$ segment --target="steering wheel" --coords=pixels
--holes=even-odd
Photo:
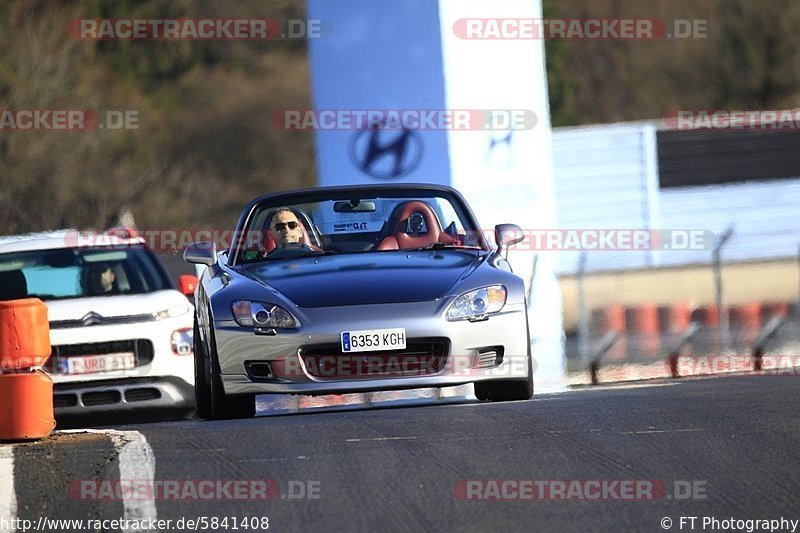
[[[284,246],[275,248],[266,254],[266,257],[270,259],[282,259],[306,256],[311,254],[320,253],[319,251],[311,246],[299,242],[297,243],[288,243]]]

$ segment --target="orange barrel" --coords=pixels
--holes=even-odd
[[[602,334],[608,331],[617,331],[623,334],[626,328],[625,309],[622,305],[613,305],[597,310],[593,313],[597,319],[598,329],[597,333]]]
[[[658,355],[660,344],[660,334],[658,308],[655,304],[643,304],[638,306],[632,307],[626,309],[626,320],[628,331],[629,341],[633,341],[633,346],[631,355],[634,360],[645,358],[649,359]]]
[[[51,351],[47,308],[43,301],[37,298],[24,299],[7,301],[0,301],[0,371],[12,369],[24,369],[43,365],[50,355]]]
[[[605,354],[601,358],[602,361],[624,360],[626,356],[626,327],[625,308],[621,305],[613,305],[602,308],[593,310],[591,315],[590,336],[593,342],[599,342],[609,331],[615,331],[619,333],[619,337]]]
[[[662,343],[665,350],[671,350],[679,344],[677,344],[682,335],[691,324],[694,308],[691,302],[687,301],[681,301],[669,305],[659,306],[659,317]],[[678,377],[678,354],[669,353],[667,363],[672,377]],[[679,353],[682,351],[679,347]]]
[[[12,441],[40,439],[49,435],[55,426],[53,403],[53,380],[40,369],[32,372],[18,373],[0,375],[0,434],[0,440]]]
[[[670,332],[672,325],[671,319],[672,315],[672,305],[659,305],[657,308],[658,319],[659,325],[659,329],[662,334]]]
[[[680,302],[677,302],[670,306],[668,316],[669,326],[669,331],[673,333],[682,333],[689,327],[694,307],[692,303],[688,301],[684,301]]]
[[[691,320],[706,326],[716,328],[719,323],[719,315],[716,306],[712,306],[704,306],[697,308],[692,311]]]
[[[734,332],[735,337],[748,344],[752,343],[758,335],[761,325],[761,306],[760,302],[751,302],[746,304],[732,306],[729,311],[729,319],[732,332]]]
[[[761,309],[761,319],[763,323],[765,323],[775,316],[785,316],[789,313],[790,304],[787,302],[771,302],[762,304]]]
[[[697,337],[693,340],[692,345],[693,351],[695,356],[702,354],[713,355],[717,355],[719,348],[719,334],[718,330],[719,324],[719,317],[718,308],[714,305],[704,305],[693,310],[692,315],[692,321],[697,323],[702,326]]]
[[[310,408],[329,407],[346,404],[346,399],[344,395],[336,394],[330,394],[332,395],[316,396],[309,396],[305,395],[299,397],[298,404],[298,408]]]

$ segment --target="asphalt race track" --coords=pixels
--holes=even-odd
[[[116,426],[117,433],[60,433],[40,443],[15,445],[13,452],[17,518],[40,526],[39,519],[112,519],[146,517],[172,521],[164,531],[203,530],[203,520],[218,519],[217,531],[234,530],[233,517],[240,531],[261,530],[267,516],[270,531],[665,531],[722,531],[727,520],[800,520],[800,378],[786,375],[718,377],[585,389],[539,397],[527,402],[490,404],[467,400],[376,407],[312,410],[282,414],[264,413],[256,419],[214,422],[184,421]],[[107,489],[121,490],[120,478],[155,488],[160,483],[179,482],[181,494],[162,492],[154,502],[143,498],[116,499]],[[541,482],[525,494],[521,480]],[[241,528],[243,518],[260,528]],[[638,486],[634,493],[622,487]],[[693,529],[688,517],[697,517]]]

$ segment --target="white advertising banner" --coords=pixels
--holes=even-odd
[[[320,186],[386,182],[422,182],[450,184],[446,129],[440,129],[438,111],[446,110],[438,6],[435,0],[405,0],[401,2],[358,0],[308,0],[308,19],[324,21],[330,31],[322,38],[309,40],[314,109],[317,113],[339,111],[334,128],[316,130],[318,181]],[[408,112],[403,117],[413,126],[420,121],[426,128],[382,130],[368,128],[377,112],[390,119],[388,111]]]
[[[541,19],[540,0],[505,0],[496,3],[483,0],[412,0],[400,2],[375,2],[368,0],[308,0],[308,17],[325,21],[331,30],[325,38],[309,40],[315,113],[339,114],[334,123],[342,127],[316,130],[317,165],[320,185],[390,182],[428,182],[454,186],[465,196],[485,229],[490,232],[498,223],[514,223],[526,230],[556,228],[552,152],[544,57],[544,42],[540,39],[490,38],[467,30],[501,19]],[[529,314],[537,390],[562,388],[565,381],[561,294],[555,277],[553,256],[532,250],[529,240],[510,252],[509,259],[515,272],[525,279],[531,295]],[[413,126],[382,131],[370,128],[379,112],[399,112],[399,120]]]
[[[489,29],[495,21],[542,19],[541,6],[538,0],[504,0],[500,2],[486,2],[482,0],[439,0],[447,106],[454,109],[469,108],[484,109],[493,119],[487,120],[483,131],[450,131],[448,141],[452,185],[463,193],[487,229],[499,223],[516,223],[525,230],[555,228],[555,197],[553,181],[553,162],[543,39],[487,39]],[[564,361],[561,293],[554,274],[555,264],[553,253],[533,251],[529,240],[510,251],[509,259],[515,272],[528,282],[533,281],[529,314],[538,389],[563,387]]]

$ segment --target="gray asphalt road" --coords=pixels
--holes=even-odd
[[[233,530],[230,517],[240,521],[268,516],[269,531],[662,531],[662,519],[670,518],[672,531],[722,531],[726,520],[800,519],[800,378],[793,376],[748,376],[652,383],[646,386],[579,390],[518,403],[482,404],[473,401],[266,415],[243,421],[150,423],[116,428],[143,434],[154,457],[136,453],[132,443],[125,463],[105,435],[60,435],[39,444],[16,446],[14,453],[18,516],[33,520],[46,513],[50,518],[120,518],[153,514],[173,521],[168,530],[179,531],[177,520],[229,517],[226,530]],[[131,480],[144,474],[129,471],[131,458],[139,467],[154,460],[153,484],[179,481],[182,493],[177,501],[164,491],[151,507],[140,501],[97,500],[102,484],[80,493],[75,480]],[[192,488],[211,480],[243,484],[242,496],[263,498],[252,501],[236,499],[235,485],[205,490],[212,500],[192,499]],[[464,499],[511,496],[519,501]],[[625,493],[629,484],[639,487],[639,493]],[[484,480],[513,480],[496,486]],[[720,520],[703,526],[703,517]],[[688,521],[689,516],[698,517],[692,530]]]

